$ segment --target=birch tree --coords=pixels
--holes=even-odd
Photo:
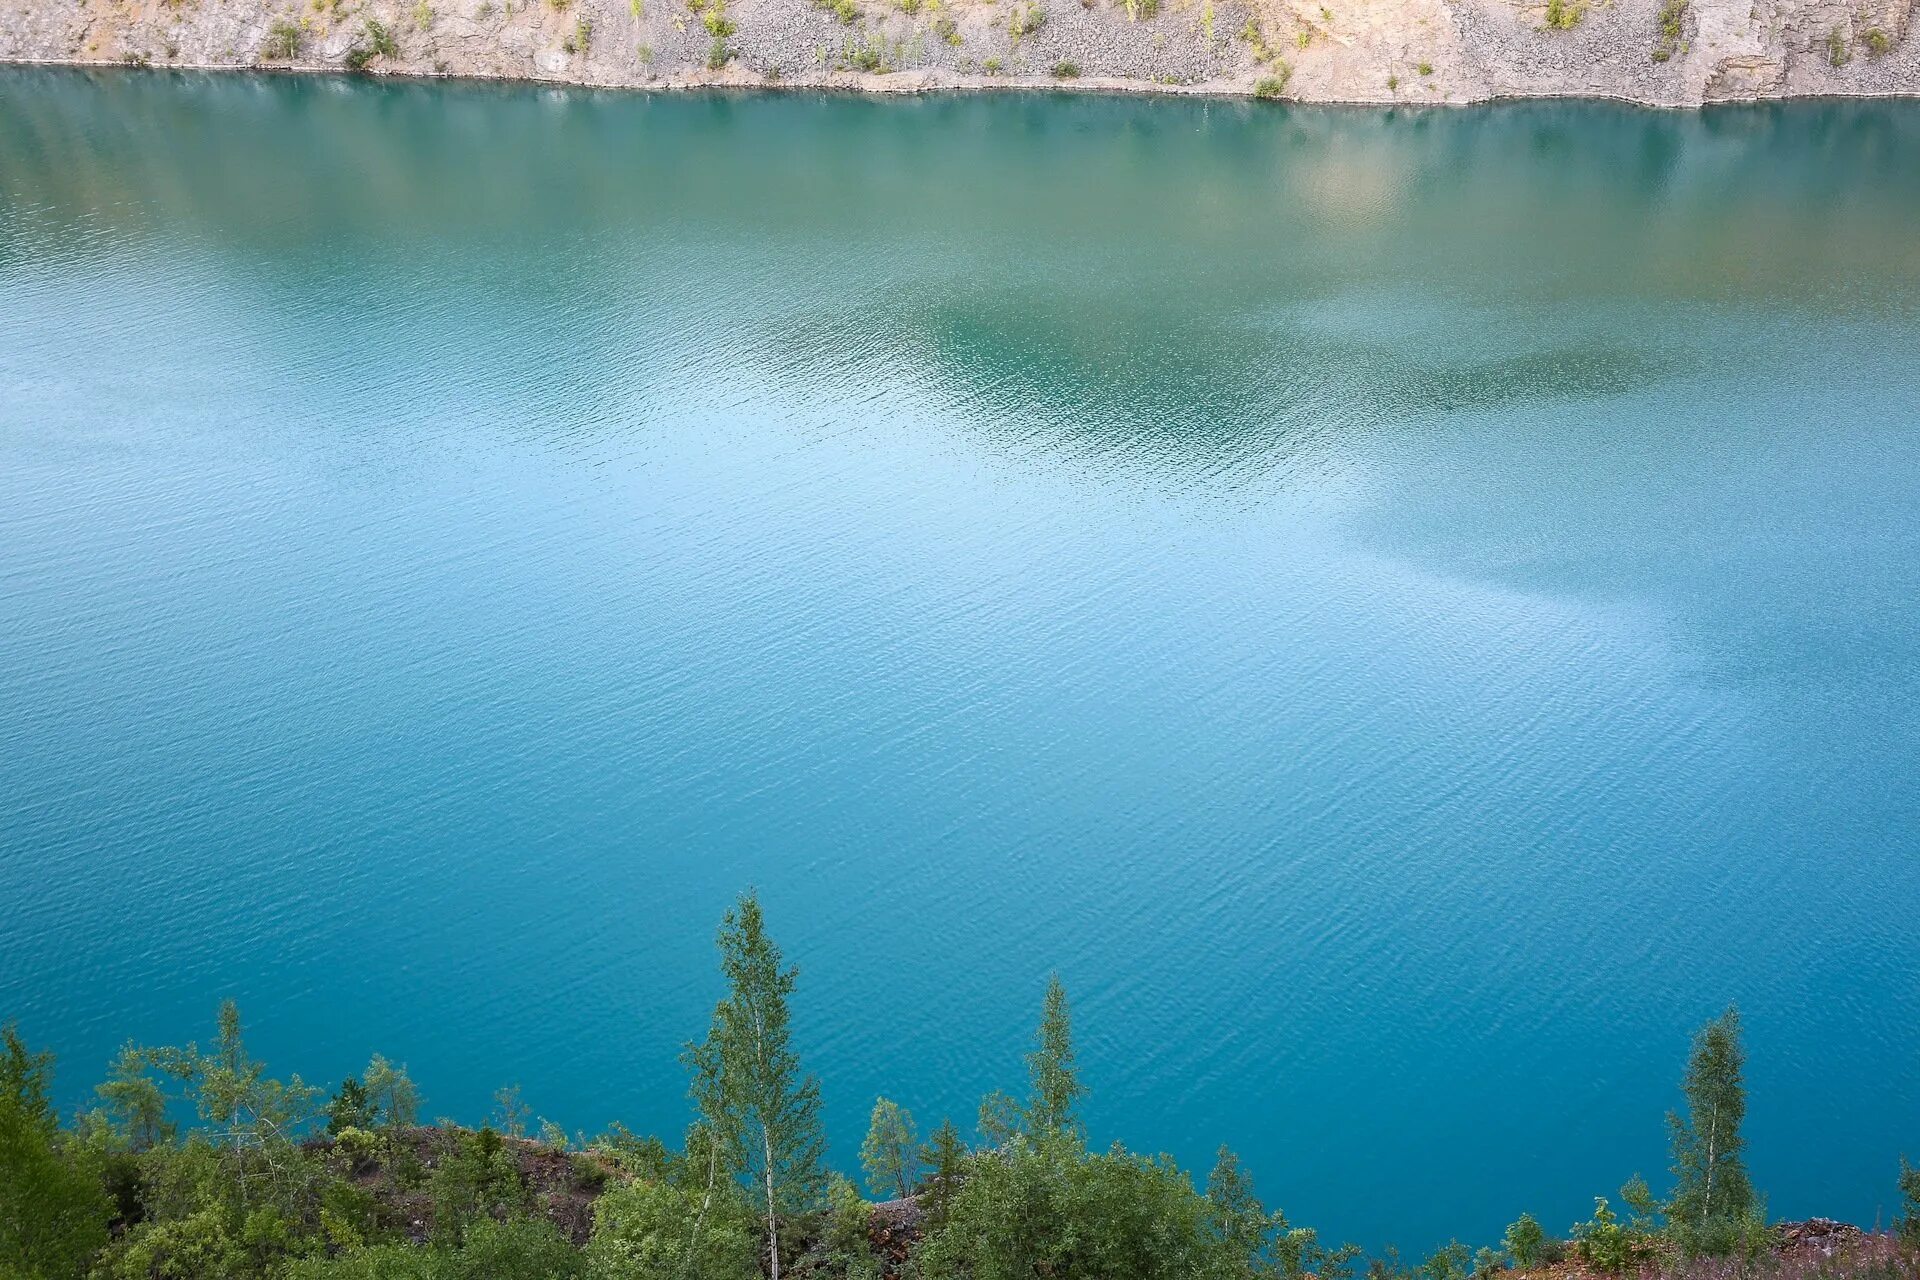
[[[818,1082],[802,1072],[790,1041],[789,1002],[798,970],[783,966],[780,951],[766,934],[762,908],[751,890],[727,913],[717,938],[729,993],[717,1004],[705,1043],[689,1047],[689,1059],[697,1064],[695,1100],[708,1131],[733,1147],[731,1162],[764,1211],[765,1252],[771,1280],[781,1277],[780,1223],[782,1216],[810,1212],[821,1205],[826,1183]],[[697,1076],[705,1073],[708,1083],[702,1088]]]
[[[1740,1132],[1746,1105],[1743,1071],[1745,1058],[1737,1009],[1731,1007],[1696,1032],[1683,1084],[1687,1114],[1669,1113],[1668,1121],[1676,1186],[1667,1212],[1670,1221],[1694,1239],[1705,1243],[1725,1233],[1715,1227],[1743,1223],[1755,1210],[1755,1196],[1742,1157],[1745,1144]]]

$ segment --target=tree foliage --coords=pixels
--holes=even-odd
[[[1731,1007],[1696,1032],[1683,1083],[1687,1113],[1668,1116],[1675,1186],[1667,1212],[1691,1252],[1727,1253],[1755,1209],[1755,1195],[1743,1161],[1744,1141],[1740,1131],[1745,1112],[1744,1055],[1738,1011]]]
[[[726,915],[717,939],[729,992],[716,1006],[706,1040],[687,1051],[695,1076],[694,1097],[708,1131],[729,1149],[729,1164],[754,1190],[763,1212],[766,1255],[772,1280],[779,1280],[781,1268],[780,1220],[819,1209],[826,1187],[818,1082],[802,1071],[791,1041],[789,1002],[798,970],[784,966],[779,949],[765,932],[763,909],[751,890]]]
[[[892,1100],[877,1098],[870,1119],[869,1128],[861,1150],[862,1165],[867,1175],[869,1190],[878,1197],[904,1197],[911,1194],[920,1170],[920,1151],[912,1116]]]
[[[1030,1090],[1025,1116],[1028,1131],[1039,1136],[1055,1132],[1080,1131],[1075,1106],[1085,1091],[1078,1077],[1072,1040],[1071,1022],[1064,985],[1056,973],[1049,979],[1034,1051],[1028,1055]]]
[[[52,1055],[29,1052],[12,1023],[0,1030],[0,1274],[31,1280],[63,1280],[83,1274],[90,1259],[106,1241],[110,1208],[96,1159],[61,1129],[51,1103]]]

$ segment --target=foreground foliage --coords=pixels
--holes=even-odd
[[[1327,1244],[1261,1202],[1235,1153],[1223,1146],[1202,1188],[1168,1157],[1088,1145],[1067,991],[1056,976],[1047,985],[1022,1097],[996,1092],[982,1102],[975,1144],[944,1119],[922,1145],[914,1118],[894,1100],[876,1099],[860,1160],[876,1204],[825,1164],[818,1081],[803,1071],[791,1038],[789,1001],[798,978],[767,933],[759,901],[749,893],[727,914],[718,938],[726,989],[705,1036],[686,1048],[694,1120],[678,1146],[620,1129],[573,1141],[547,1123],[536,1141],[517,1089],[502,1090],[495,1123],[475,1131],[419,1124],[421,1096],[403,1066],[378,1055],[328,1096],[296,1076],[277,1078],[249,1052],[238,1007],[223,1003],[209,1047],[125,1046],[96,1090],[97,1105],[61,1125],[52,1103],[52,1060],[30,1051],[10,1025],[0,1046],[0,1280],[743,1280],[785,1276],[816,1280],[1350,1280],[1470,1280],[1569,1263],[1594,1273],[1650,1272],[1706,1280],[1776,1271],[1774,1237],[1744,1164],[1745,1064],[1738,1014],[1731,1008],[1697,1033],[1683,1080],[1684,1108],[1669,1115],[1673,1184],[1664,1201],[1637,1175],[1560,1240],[1523,1213],[1496,1248],[1450,1243],[1416,1267]],[[1901,1163],[1896,1231],[1792,1272],[1790,1279],[1920,1280],[1920,1169]]]

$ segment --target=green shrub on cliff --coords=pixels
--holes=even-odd
[[[1902,1212],[1895,1222],[1895,1230],[1900,1239],[1911,1247],[1920,1248],[1920,1168],[1909,1164],[1903,1156],[1898,1183],[1898,1188],[1902,1198]]]
[[[1679,49],[1683,31],[1683,23],[1689,0],[1664,0],[1657,22],[1657,39],[1651,55],[1653,61],[1664,63]]]
[[[1545,25],[1547,29],[1559,31],[1571,30],[1579,24],[1584,17],[1585,5],[1582,0],[1548,0],[1545,15]]]
[[[298,55],[304,43],[305,33],[298,24],[282,17],[271,24],[261,48],[261,57],[266,60],[289,61]]]
[[[1540,1265],[1545,1261],[1546,1237],[1541,1225],[1531,1214],[1524,1213],[1506,1229],[1503,1242],[1516,1267],[1523,1269],[1531,1269]]]

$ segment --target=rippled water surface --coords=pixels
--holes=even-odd
[[[1567,104],[1418,114],[1084,98],[645,97],[495,88],[10,70],[0,82],[0,1011],[62,1055],[62,1095],[77,1103],[119,1040],[204,1037],[220,995],[238,996],[272,1065],[333,1080],[378,1049],[408,1061],[434,1111],[477,1120],[504,1082],[568,1128],[680,1129],[677,1053],[717,994],[710,934],[731,894],[754,882],[802,976],[797,1025],[846,1165],[880,1090],[932,1123],[1012,1084],[1049,969],[1075,994],[1094,1133],[1203,1163],[1227,1140],[1294,1217],[1371,1243],[1490,1237],[1521,1208],[1561,1226],[1638,1168],[1657,1176],[1689,1027],[1736,999],[1751,1029],[1751,1159],[1774,1212],[1874,1218],[1920,1136],[1920,106],[1824,104],[1682,115]]]

